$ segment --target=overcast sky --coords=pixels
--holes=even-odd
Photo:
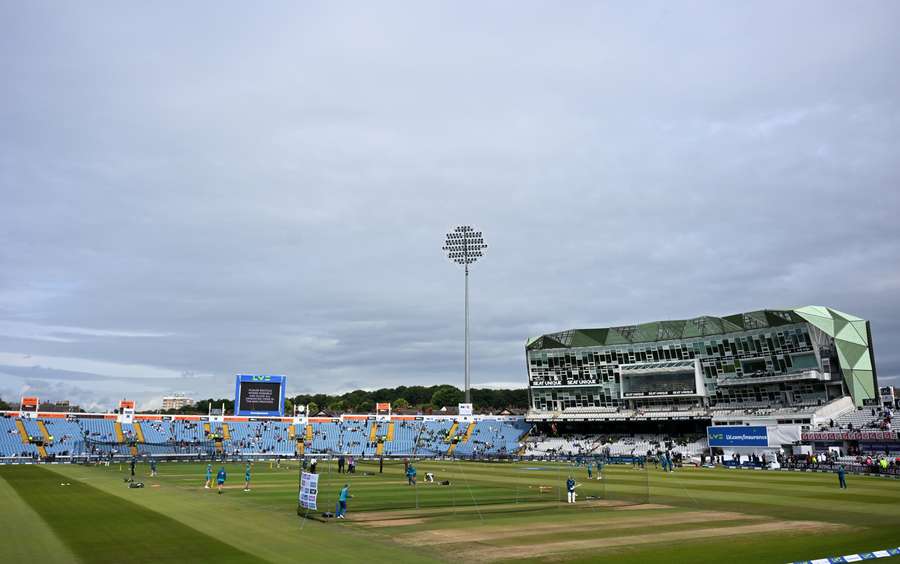
[[[17,401],[25,392],[106,409],[126,395],[144,408],[158,406],[162,395],[182,391],[196,398],[230,396],[236,373],[286,374],[290,393],[343,391],[406,384],[463,383],[463,272],[442,254],[443,235],[457,223],[482,229],[490,247],[471,275],[472,377],[475,386],[525,386],[524,343],[528,337],[550,331],[814,304],[830,306],[871,320],[880,382],[900,384],[900,10],[899,2],[600,2],[296,3],[72,3],[0,1],[0,397]]]

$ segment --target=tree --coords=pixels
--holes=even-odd
[[[399,410],[408,409],[410,404],[405,398],[401,397],[393,401],[393,410]]]
[[[375,405],[373,401],[369,399],[365,399],[356,405],[356,413],[370,413],[374,411]]]
[[[419,386],[411,386],[406,389],[406,393],[402,397],[406,398],[411,405],[417,405],[426,404],[430,402],[433,394],[437,388],[436,386],[429,387]]]
[[[227,399],[216,399],[210,398],[205,400],[201,400],[195,403],[191,410],[187,413],[196,413],[205,414],[209,412],[210,407],[213,409],[221,409],[224,403],[226,412],[230,413],[234,413],[234,401]]]
[[[314,415],[319,412],[319,406],[314,402],[309,402],[307,405],[308,411],[307,415],[309,416]]]
[[[431,403],[433,405],[438,409],[442,407],[456,407],[458,403],[462,402],[464,398],[463,392],[453,386],[445,385],[440,387],[432,394]]]
[[[354,390],[354,391],[346,393],[340,397],[345,403],[345,405],[352,406],[356,406],[367,400],[371,400],[371,394],[363,390]]]
[[[368,407],[368,402],[392,402],[395,409],[402,409],[407,407],[430,408],[432,404],[438,409],[444,406],[453,406],[461,401],[462,394],[457,388],[447,385],[437,385],[435,386],[399,386],[395,388],[382,388],[374,391],[356,390],[339,395],[317,394],[301,394],[289,399],[295,405],[310,405],[310,414],[316,413],[320,407],[327,406],[330,410],[338,401],[343,402],[341,410]],[[523,389],[505,390],[472,388],[472,401],[478,409],[527,408],[527,390]],[[199,411],[192,405],[188,413],[207,412],[205,403]],[[435,403],[435,394],[439,392],[440,404]],[[398,404],[400,400],[407,401],[406,405]]]

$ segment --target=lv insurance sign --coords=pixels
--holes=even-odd
[[[768,429],[764,426],[717,426],[707,428],[709,447],[764,447],[768,446]]]

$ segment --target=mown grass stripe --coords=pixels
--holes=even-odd
[[[74,479],[67,479],[68,486],[60,486],[60,475],[36,466],[22,466],[5,470],[4,477],[20,496],[53,530],[56,536],[79,558],[86,562],[98,563],[141,562],[209,561],[222,562],[263,562],[254,556],[182,524],[175,520],[131,502],[105,493],[94,487]]]
[[[0,506],[3,512],[2,526],[4,543],[2,550],[3,558],[9,562],[39,562],[43,564],[70,563],[77,560],[76,556],[60,541],[47,523],[21,498],[13,487],[0,474]]]

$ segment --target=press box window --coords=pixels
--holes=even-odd
[[[813,369],[818,369],[818,363],[814,353],[804,353],[800,354],[796,354],[790,355],[791,361],[794,369],[798,370]]]
[[[746,359],[748,360],[741,360],[742,370],[745,375],[751,375],[755,373],[766,373],[766,364],[765,359]]]

